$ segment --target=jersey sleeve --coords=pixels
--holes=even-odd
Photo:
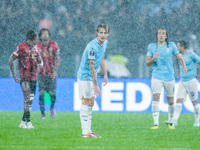
[[[12,54],[17,58],[22,55],[22,54],[24,50],[23,46],[19,45],[17,48]]]
[[[54,42],[54,47],[53,51],[55,55],[60,55],[60,50],[57,43],[58,42]]]
[[[89,46],[87,46],[88,59],[96,60],[95,59],[95,51],[93,47]]]
[[[147,50],[147,57],[153,57],[152,47],[151,44],[149,44]]]
[[[191,54],[192,59],[195,63],[199,63],[200,62],[200,58],[196,53],[192,52],[192,56]]]
[[[177,47],[174,42],[171,42],[172,47],[172,51],[173,55],[177,55],[179,52],[177,48]]]

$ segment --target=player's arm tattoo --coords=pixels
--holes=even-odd
[[[15,77],[14,67],[14,63],[13,63],[16,58],[12,53],[11,56],[9,58],[9,63],[11,72],[13,77]]]
[[[100,65],[104,73],[104,75],[107,75],[107,70],[106,69],[104,57],[103,58]]]
[[[97,80],[95,70],[95,60],[89,60],[90,73],[91,73],[92,80],[94,85],[97,85]]]

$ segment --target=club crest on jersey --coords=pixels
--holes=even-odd
[[[169,48],[167,48],[167,52],[169,52]]]
[[[94,51],[90,51],[90,56],[94,56],[95,52],[94,54]]]

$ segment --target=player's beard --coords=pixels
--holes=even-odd
[[[49,38],[46,38],[42,39],[43,46],[44,45],[48,45],[49,43]]]

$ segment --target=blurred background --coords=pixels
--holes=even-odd
[[[111,70],[110,76],[114,77],[149,78],[151,77],[151,68],[146,66],[145,63],[148,43],[156,41],[156,31],[160,28],[164,28],[168,31],[169,41],[175,41],[184,40],[189,44],[189,49],[194,51],[200,56],[199,41],[200,43],[200,1],[196,0],[117,0],[96,0],[1,0],[0,3],[0,44],[1,53],[0,58],[0,77],[7,77],[11,76],[8,62],[8,58],[20,43],[25,41],[26,32],[31,29],[38,32],[42,28],[46,28],[50,29],[51,35],[51,39],[57,42],[60,48],[61,54],[61,64],[59,70],[58,77],[75,77],[80,63],[82,53],[85,47],[96,35],[96,28],[101,23],[105,23],[109,25],[110,29],[110,35],[108,38],[108,46],[105,57],[107,61],[107,63],[112,65],[113,62],[120,64],[122,68],[125,67],[124,70],[125,75],[119,75]],[[177,79],[179,76],[179,69],[176,58],[174,60],[175,74]]]

